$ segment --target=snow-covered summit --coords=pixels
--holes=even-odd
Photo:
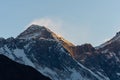
[[[33,24],[29,27],[18,36],[17,38],[22,39],[29,39],[33,38],[44,39],[53,39],[58,40],[59,37],[60,39],[60,36],[53,32],[51,30],[44,26],[41,26]]]
[[[46,37],[42,35],[45,35],[45,32],[50,32],[47,28],[43,26],[35,25],[34,24],[29,27],[16,38],[22,39],[26,39],[37,38],[44,37],[44,38]]]

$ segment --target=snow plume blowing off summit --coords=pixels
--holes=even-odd
[[[60,35],[60,34],[65,35],[61,33],[63,32],[63,31],[61,27],[62,27],[62,20],[58,19],[54,19],[46,18],[42,18],[40,19],[36,19],[32,21],[28,26],[27,24],[27,27],[33,24],[47,27],[48,28],[54,32],[58,34],[57,35],[61,36]]]

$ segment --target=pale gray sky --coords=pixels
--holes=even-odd
[[[24,30],[26,26],[32,23],[44,24],[54,31],[62,35],[68,40],[75,44],[79,44],[78,45],[86,43],[90,43],[96,46],[102,43],[106,40],[110,38],[115,35],[116,32],[119,31],[120,27],[120,0],[0,0],[0,36],[3,37],[7,38],[12,36],[15,37],[23,30]]]

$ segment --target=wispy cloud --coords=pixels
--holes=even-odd
[[[32,21],[29,25],[34,24],[35,24],[48,27],[53,26],[61,26],[61,21],[57,19],[45,18],[39,18],[41,19],[36,19]]]
[[[61,26],[62,28],[62,22],[64,22],[60,19],[56,18],[52,18],[44,17],[46,18],[35,19],[28,24],[27,27],[28,27],[33,24],[40,25],[40,26],[44,26],[57,33],[58,34],[59,34],[63,31],[62,30]]]

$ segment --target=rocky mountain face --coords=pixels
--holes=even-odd
[[[72,43],[66,40],[62,37],[56,34],[44,26],[32,25],[29,27],[19,35],[15,38],[12,37],[7,39],[1,38],[0,39],[0,54],[6,56],[12,60],[16,62],[25,66],[30,66],[32,67],[44,75],[48,77],[53,80],[120,80],[120,56],[119,52],[120,50],[119,48],[120,44],[119,33],[117,33],[117,34],[114,38],[98,47],[94,47],[90,44],[86,44],[78,46],[73,45]],[[38,79],[33,79],[36,80]],[[46,79],[41,79],[44,80]]]
[[[89,69],[85,67],[80,63],[78,62],[73,58],[72,57],[72,47],[74,47],[74,45],[60,36],[54,33],[50,30],[43,26],[33,25],[32,25],[29,27],[16,38],[7,38],[9,39],[0,38],[0,52],[1,54],[6,56],[16,62],[22,64],[33,67],[35,69],[44,75],[52,79],[53,80],[109,80],[108,77],[102,75],[98,75],[93,72]]]
[[[23,65],[15,62],[3,55],[0,55],[0,80],[52,80],[50,79],[49,78],[44,76],[36,70],[33,68],[32,67]]]

